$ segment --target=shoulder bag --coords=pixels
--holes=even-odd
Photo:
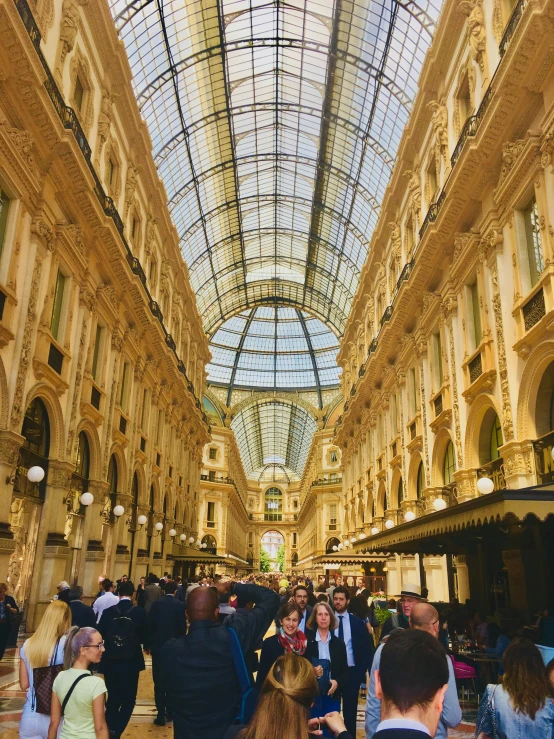
[[[53,684],[56,677],[63,669],[63,664],[55,664],[60,640],[58,637],[49,665],[44,667],[39,667],[33,668],[34,703],[33,710],[41,714],[50,715],[51,709],[51,700]]]
[[[257,694],[253,685],[251,676],[246,666],[243,652],[237,634],[233,628],[227,627],[233,659],[239,682],[242,694],[240,711],[235,720],[235,724],[248,724],[250,721],[255,711],[257,703]]]
[[[488,739],[487,735],[481,731],[481,728],[486,716],[490,714],[493,731],[493,735],[492,739],[497,739],[496,712],[495,714],[494,696],[497,686],[496,684],[494,688],[479,722],[475,733],[476,739]]]

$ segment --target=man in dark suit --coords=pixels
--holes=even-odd
[[[425,631],[413,629],[397,630],[392,632],[383,647],[379,669],[374,672],[376,697],[381,701],[381,720],[372,739],[428,739],[435,736],[443,708],[444,698],[447,690],[449,674],[444,649],[437,639]]]
[[[242,695],[230,641],[232,637],[228,628],[218,622],[218,594],[227,592],[255,603],[255,607],[245,613],[231,615],[232,626],[244,654],[248,653],[262,638],[275,616],[279,605],[279,596],[270,589],[254,585],[219,581],[216,588],[198,587],[190,591],[187,600],[186,612],[190,626],[187,635],[166,643],[162,649],[162,668],[166,681],[166,690],[168,694],[168,708],[172,711],[174,719],[174,739],[220,739],[239,713]]]
[[[131,600],[134,592],[133,584],[128,581],[121,584],[119,588],[119,603],[104,610],[97,627],[104,639],[106,648],[99,666],[99,671],[103,672],[108,693],[106,708],[106,719],[110,733],[110,739],[119,739],[124,731],[130,719],[136,702],[139,673],[146,668],[141,645],[144,644],[147,618],[145,610],[138,606],[134,606]],[[118,649],[123,651],[121,655],[117,653]]]
[[[185,608],[183,603],[175,598],[175,593],[178,585],[173,581],[168,581],[165,586],[165,596],[153,603],[147,616],[147,631],[144,645],[146,651],[150,651],[152,656],[152,673],[154,684],[154,695],[157,712],[154,724],[161,726],[166,724],[166,696],[164,682],[161,667],[161,650],[165,643],[171,639],[175,639],[186,634],[186,627]],[[171,715],[167,714],[167,719],[172,719]]]
[[[366,671],[370,669],[374,652],[374,647],[365,624],[361,619],[349,613],[347,609],[350,598],[349,588],[342,586],[337,586],[333,592],[333,603],[335,612],[339,625],[334,634],[343,639],[346,645],[349,675],[348,680],[342,691],[342,712],[347,729],[355,738],[356,734],[356,717],[359,691],[361,683],[366,681]]]
[[[159,585],[159,578],[153,573],[148,574],[148,584],[144,590],[144,608],[147,614],[148,613],[153,603],[163,597],[163,592]]]
[[[290,600],[295,602],[299,607],[302,613],[302,617],[298,626],[298,630],[305,633],[307,628],[306,624],[311,615],[313,609],[308,603],[309,594],[306,586],[302,585],[297,585],[293,590],[293,594]],[[281,625],[278,618],[275,622],[277,633],[279,630]]]
[[[72,626],[77,626],[81,628],[89,626],[91,627],[96,628],[96,617],[92,608],[83,603],[82,600],[83,588],[77,585],[75,585],[69,589],[69,605],[72,615]]]

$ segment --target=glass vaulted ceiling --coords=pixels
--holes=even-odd
[[[342,334],[402,132],[415,97],[418,76],[435,26],[442,0],[133,0],[110,0],[116,27],[127,48],[138,104],[150,130],[157,167],[165,185],[172,217],[181,237],[181,247],[209,337],[229,317],[261,303],[292,304],[323,319]]]
[[[336,357],[339,348],[337,338],[321,321],[296,308],[269,306],[261,306],[244,311],[225,322],[215,333],[211,342],[212,361],[207,367],[209,383],[229,387],[228,406],[233,388],[272,389],[292,390],[297,389],[318,390],[339,385]]]
[[[338,336],[342,335],[400,140],[412,106],[425,53],[432,39],[442,0],[114,0],[109,0],[116,27],[127,49],[138,103],[151,135],[156,165],[167,191],[169,209],[178,232],[207,335],[214,339],[211,378],[228,376],[230,386],[243,381],[257,387],[260,377],[267,377],[271,388],[282,380],[266,361],[279,363],[276,343],[271,357],[263,334],[257,334],[258,349],[244,322],[258,320],[257,305],[289,306],[302,312],[297,323],[308,325],[308,314],[319,317]],[[267,475],[268,465],[301,474],[315,424],[309,416],[274,402],[266,407],[256,403],[233,421],[244,463],[250,474]],[[300,388],[314,367],[313,359],[303,350],[296,355],[307,371],[297,373]],[[250,355],[227,342],[232,333],[249,337]],[[330,378],[326,368],[318,377]]]

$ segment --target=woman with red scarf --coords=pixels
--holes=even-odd
[[[300,608],[296,603],[288,601],[279,609],[278,616],[281,626],[277,634],[264,640],[261,651],[260,662],[256,680],[256,688],[260,690],[272,666],[279,657],[287,653],[292,653],[303,657],[307,647],[307,639],[304,633],[298,630],[302,615]]]

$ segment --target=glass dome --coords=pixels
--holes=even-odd
[[[216,332],[211,341],[212,362],[207,366],[208,383],[230,387],[280,389],[316,389],[339,386],[339,368],[336,363],[339,344],[336,336],[322,321],[299,309],[273,306],[261,306],[244,311],[225,322]]]

